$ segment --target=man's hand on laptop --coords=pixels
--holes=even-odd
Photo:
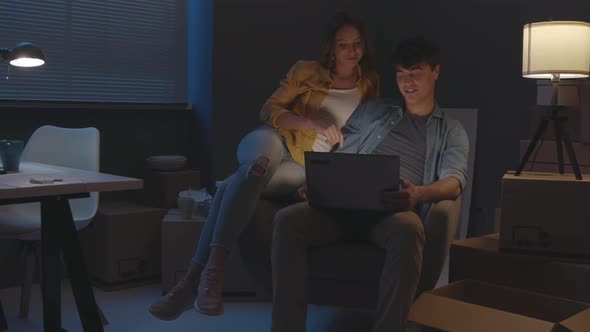
[[[420,199],[420,189],[408,180],[404,178],[400,178],[400,182],[402,186],[402,189],[398,191],[384,191],[382,195],[382,201],[385,207],[395,212],[400,211],[405,211],[409,210],[413,208],[419,203]]]

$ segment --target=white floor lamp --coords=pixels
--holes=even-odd
[[[557,104],[558,96],[558,86],[560,79],[567,79],[584,78],[590,76],[590,23],[575,21],[550,21],[525,24],[523,31],[523,62],[522,73],[523,77],[537,79],[551,79],[553,87],[553,93],[548,114],[544,117],[536,131],[525,153],[515,174],[520,175],[536,146],[551,122],[554,126],[557,151],[559,172],[564,174],[564,165],[562,143],[565,147],[577,180],[583,179],[580,170],[570,138],[565,128],[564,123],[568,118],[559,114],[561,106]]]

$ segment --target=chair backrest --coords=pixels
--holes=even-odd
[[[468,159],[468,167],[467,182],[462,194],[461,212],[459,224],[456,235],[456,238],[462,239],[466,237],[468,226],[471,203],[473,179],[474,173],[475,154],[477,135],[477,128],[478,110],[470,108],[443,108],[442,110],[451,117],[459,121],[463,126],[467,133],[469,139],[470,149]]]
[[[92,127],[86,128],[65,128],[46,125],[37,129],[32,135],[25,146],[21,159],[23,161],[34,162],[93,171],[99,171],[100,134],[98,130]],[[70,200],[70,204],[74,220],[90,220],[95,214],[98,207],[98,193],[92,193],[89,198],[76,199]]]

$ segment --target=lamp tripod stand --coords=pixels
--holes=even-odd
[[[575,154],[571,140],[565,128],[564,123],[567,119],[567,116],[559,115],[559,111],[564,107],[557,105],[559,74],[553,74],[552,81],[553,90],[550,108],[550,114],[544,117],[538,127],[534,135],[532,140],[529,144],[525,153],[515,174],[516,176],[520,175],[539,141],[544,134],[548,127],[550,122],[554,124],[559,173],[563,175],[564,171],[563,144],[568,154],[570,162],[577,180],[582,180],[581,172]]]

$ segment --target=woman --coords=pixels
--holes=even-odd
[[[287,74],[280,86],[265,103],[261,111],[261,121],[265,124],[249,134],[243,139],[238,148],[239,169],[219,186],[214,198],[206,224],[201,234],[197,250],[186,275],[173,289],[150,307],[150,312],[159,319],[169,320],[176,319],[192,302],[197,310],[208,315],[218,315],[223,312],[222,289],[224,260],[252,215],[259,197],[291,195],[304,183],[303,156],[305,151],[329,151],[334,145],[344,143],[340,130],[352,112],[363,101],[378,96],[378,75],[374,70],[365,27],[360,18],[347,13],[338,13],[332,18],[320,61],[298,61]]]

